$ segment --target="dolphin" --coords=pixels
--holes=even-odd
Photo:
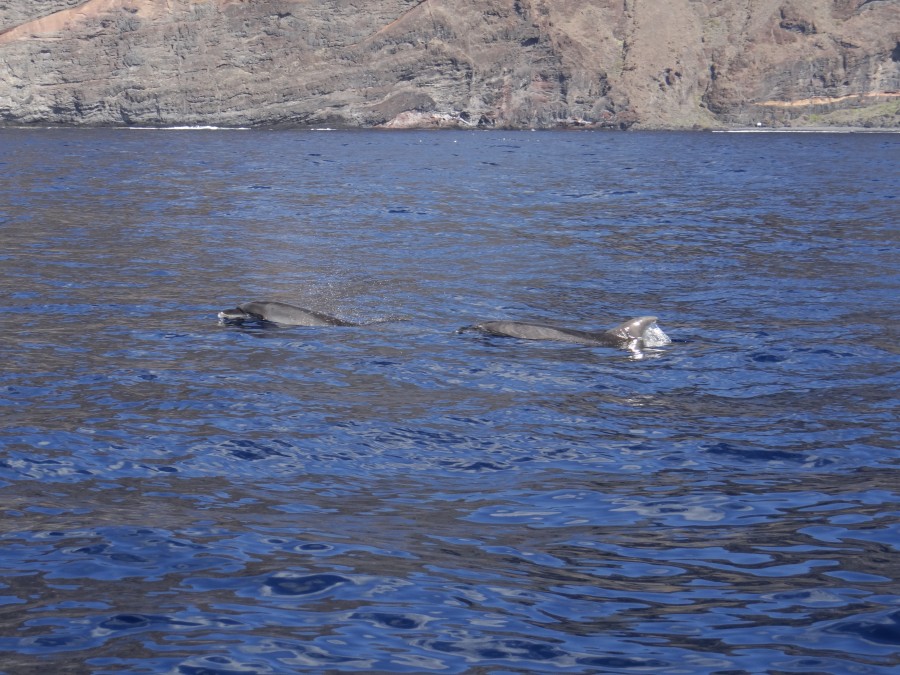
[[[268,322],[286,326],[353,326],[357,324],[311,310],[276,301],[254,301],[240,304],[237,308],[224,310],[218,313],[218,319],[229,322],[260,321]]]
[[[656,325],[657,316],[643,316],[628,320],[611,329],[604,331],[587,331],[557,327],[545,324],[501,320],[483,322],[460,330],[473,329],[492,335],[534,340],[553,340],[595,346],[626,348],[632,351],[638,351],[643,348],[661,346],[671,342],[667,335]]]

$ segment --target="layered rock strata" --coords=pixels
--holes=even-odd
[[[779,125],[822,124],[900,126],[900,2],[889,0],[417,0],[0,0],[0,123],[8,125],[66,125],[375,126],[552,127],[561,125],[624,128],[701,128],[750,124]]]

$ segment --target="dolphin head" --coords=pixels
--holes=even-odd
[[[625,341],[629,341],[643,338],[646,331],[651,326],[657,321],[657,317],[653,316],[643,316],[626,321],[609,331]]]
[[[254,317],[247,312],[239,308],[234,308],[221,311],[217,315],[220,320],[225,321],[240,321],[252,319]]]
[[[668,337],[656,323],[658,317],[652,316],[642,316],[627,321],[606,332],[622,342],[628,349],[635,350],[644,347],[659,347],[670,343],[671,341]]]

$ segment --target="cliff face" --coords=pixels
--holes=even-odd
[[[900,2],[891,0],[459,0],[0,0],[0,122],[13,124],[112,125],[190,125],[511,126],[546,127],[562,124],[619,127],[688,128],[743,124],[859,124],[900,127]]]

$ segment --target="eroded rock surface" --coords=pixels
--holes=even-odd
[[[900,2],[887,0],[431,0],[0,0],[0,119],[4,124],[277,126],[281,125],[550,127],[561,125],[606,127],[683,128],[757,124],[820,124],[900,126]]]

